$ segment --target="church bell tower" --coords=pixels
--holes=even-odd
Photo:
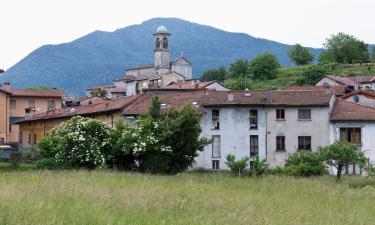
[[[156,69],[170,69],[170,65],[169,44],[169,38],[171,34],[170,34],[165,26],[159,26],[154,34],[155,45],[154,52],[154,64]]]

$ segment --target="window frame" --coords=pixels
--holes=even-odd
[[[211,118],[212,126],[212,130],[219,130],[220,128],[220,110],[218,109],[212,109],[211,112]],[[217,111],[217,115],[213,115],[215,114],[214,113],[216,114]]]
[[[221,136],[219,135],[212,135],[212,158],[217,159],[221,158]],[[215,153],[214,148],[215,147],[214,144],[214,138],[218,138],[218,152],[217,150],[218,154],[216,155],[217,154],[213,154]]]
[[[254,130],[258,129],[258,110],[254,109],[250,110],[249,111],[249,129],[254,129]],[[252,119],[253,116],[255,116],[255,119]],[[253,125],[255,126],[252,126]]]
[[[259,155],[259,135],[250,135],[249,141],[250,145],[250,157],[257,157],[255,156]]]
[[[276,136],[276,152],[284,152],[286,151],[285,144],[285,136],[284,136],[278,135],[280,136]],[[278,142],[281,141],[281,143]]]
[[[298,150],[306,150],[311,151],[312,149],[312,137],[310,136],[298,136]],[[309,148],[305,147],[309,145],[310,146]],[[303,140],[303,143],[299,142],[302,140]],[[302,148],[299,146],[303,146]]]
[[[283,121],[281,120],[285,120],[285,109],[283,109],[279,108],[281,109],[276,109],[276,120]],[[281,116],[282,114],[282,117],[279,118],[279,116]]]
[[[307,121],[312,120],[312,118],[311,109],[298,109],[298,120],[303,120]],[[309,117],[307,118],[302,118],[302,114],[303,116],[302,112],[309,112]]]
[[[343,141],[347,141],[355,145],[362,145],[362,127],[340,127],[339,130],[340,140]],[[355,134],[359,135],[355,138],[353,138],[353,134],[354,136]],[[358,141],[354,142],[353,143],[353,139],[358,139]],[[346,138],[344,138],[343,133],[344,132],[345,132]]]

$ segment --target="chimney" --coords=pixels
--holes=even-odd
[[[2,88],[5,90],[10,91],[11,89],[11,84],[8,82],[4,83],[3,82]]]
[[[234,96],[233,92],[228,92],[228,102],[233,102],[234,100]]]
[[[271,103],[272,101],[272,88],[268,88],[270,89],[267,89],[266,99],[267,103]]]

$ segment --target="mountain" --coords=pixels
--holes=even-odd
[[[193,75],[198,78],[205,70],[222,66],[226,66],[240,58],[250,59],[263,52],[268,51],[276,55],[282,65],[287,66],[291,65],[287,52],[291,45],[254,37],[247,34],[227,32],[219,29],[174,18],[154,18],[137,25],[130,26],[111,32],[95,31],[69,43],[42,46],[31,53],[0,76],[0,82],[11,82],[14,87],[47,86],[65,89],[68,94],[83,94],[86,88],[97,85],[109,84],[114,79],[124,74],[124,69],[141,64],[153,63],[153,33],[160,24],[166,26],[171,34],[171,59],[179,57],[181,53],[193,63]],[[317,59],[321,49],[310,49]]]

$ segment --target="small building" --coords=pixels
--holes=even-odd
[[[53,89],[49,90],[20,89],[13,89],[9,83],[5,83],[0,86],[0,142],[4,142],[16,144],[23,138],[19,130],[19,126],[16,122],[37,113],[49,111],[61,108],[62,104],[62,98],[65,93],[61,90],[57,90]]]
[[[114,85],[109,85],[111,86],[99,86],[93,87],[86,89],[86,95],[90,97],[101,97],[114,98],[124,96],[126,96],[126,89],[123,87],[118,87]]]
[[[316,86],[328,86],[326,85],[333,86],[341,85],[354,89],[364,89],[368,90],[375,91],[375,76],[348,76],[330,75],[326,75],[320,80],[316,83]]]

